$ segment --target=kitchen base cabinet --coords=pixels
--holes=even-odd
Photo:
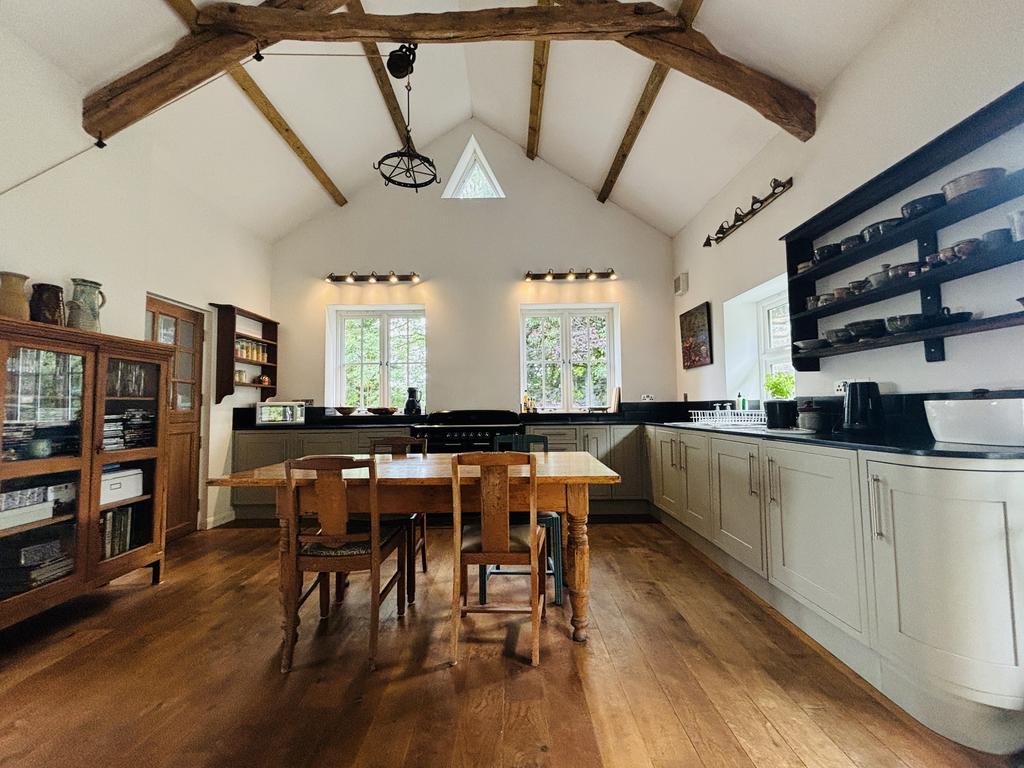
[[[643,427],[633,424],[602,424],[573,426],[551,425],[532,425],[527,428],[528,434],[546,436],[548,440],[548,451],[586,451],[621,475],[621,483],[614,485],[596,485],[590,487],[590,498],[600,500],[640,500],[644,498],[644,462]]]
[[[683,505],[683,478],[677,459],[678,443],[677,438],[678,430],[660,427],[655,429],[653,448],[656,467],[654,474],[654,484],[652,488],[653,503],[659,508],[681,521]]]
[[[679,519],[686,525],[706,538],[710,538],[712,531],[710,472],[710,441],[706,435],[691,433],[680,430],[676,436],[677,444],[676,454],[682,480],[681,505]]]
[[[581,446],[581,450],[589,453],[602,463],[608,466],[612,466],[609,444],[609,428],[605,426],[588,426],[579,428],[578,441]],[[612,485],[596,485],[590,487],[590,499],[607,499],[612,498]]]
[[[806,446],[794,447],[768,441],[763,445],[768,528],[769,580],[843,629],[860,637],[866,637],[867,598],[865,585],[863,537],[856,452]]]
[[[715,438],[710,439],[711,467],[712,541],[728,554],[763,576],[767,575],[764,548],[764,531],[761,499],[760,458],[760,441],[740,438]]]
[[[948,461],[932,467],[871,459],[864,461],[877,616],[876,645],[882,655],[969,700],[1012,709],[1024,709],[1024,471],[997,471],[989,461],[987,471]]]

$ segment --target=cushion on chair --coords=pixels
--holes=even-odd
[[[308,543],[303,545],[299,551],[300,556],[317,556],[330,557],[363,556],[371,554],[371,542],[366,540],[345,543],[339,546],[333,547],[318,543]],[[380,542],[381,546],[387,543],[395,536],[404,533],[401,525],[381,525],[380,532]]]
[[[482,552],[482,539],[481,528],[479,524],[468,524],[463,526],[461,552]],[[510,525],[510,552],[529,552],[530,536],[529,525]]]

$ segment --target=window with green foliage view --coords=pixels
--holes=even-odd
[[[523,309],[521,331],[522,365],[522,388],[541,409],[572,410],[609,406],[615,377],[613,312],[611,308]]]
[[[369,407],[382,406],[403,407],[406,401],[408,387],[415,387],[419,390],[422,406],[426,405],[426,351],[425,318],[423,311],[397,311],[393,312],[339,312],[340,365],[337,402],[342,405]]]

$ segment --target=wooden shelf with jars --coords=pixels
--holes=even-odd
[[[165,443],[171,347],[45,324],[0,318],[0,353],[6,362],[0,369],[0,389],[4,394],[4,417],[0,430],[0,628],[6,627],[141,567],[151,567],[154,584],[159,582],[164,559],[166,459]]]
[[[233,305],[212,303],[217,312],[217,354],[215,376],[215,402],[220,403],[238,387],[258,389],[261,401],[274,396],[277,390],[278,334],[279,324],[275,321],[258,314]],[[240,320],[246,325],[240,330]]]

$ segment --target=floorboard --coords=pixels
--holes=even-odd
[[[591,641],[585,646],[569,641],[568,608],[550,607],[543,627],[541,668],[529,667],[529,617],[471,615],[464,620],[459,665],[447,665],[451,577],[450,532],[430,529],[430,572],[419,575],[418,601],[399,619],[392,595],[383,607],[377,672],[368,671],[368,597],[366,576],[353,574],[345,600],[321,623],[315,598],[304,605],[293,672],[280,675],[276,530],[233,528],[197,533],[171,545],[164,584],[148,587],[148,572],[134,574],[0,633],[0,768],[127,767],[168,768],[394,766],[681,768],[953,768],[1010,766],[1010,762],[963,749],[929,731],[878,699],[669,530],[655,523],[597,524],[591,528],[592,564]],[[524,578],[492,579],[493,601],[525,599]]]

